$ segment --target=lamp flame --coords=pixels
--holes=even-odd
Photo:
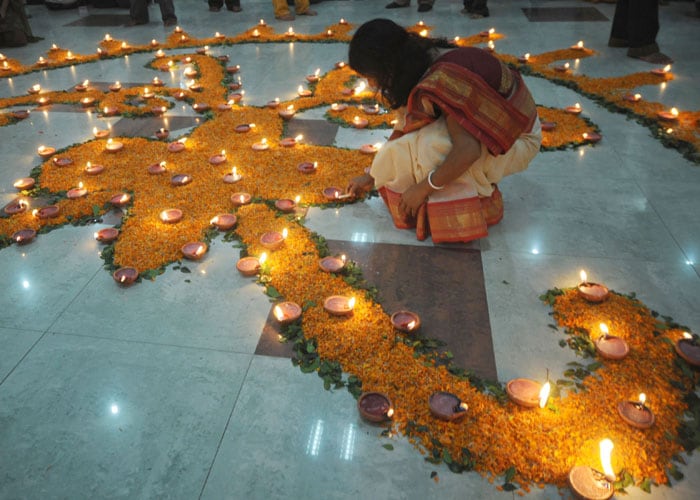
[[[283,239],[286,239],[288,235],[288,229],[286,228],[284,228],[282,232],[282,235]]]
[[[394,413],[394,409],[393,408],[389,408],[387,412],[386,411],[386,415],[389,419],[390,418],[392,417]]]
[[[616,477],[611,464],[611,454],[614,446],[611,440],[606,438],[601,441],[599,445],[600,449],[600,458],[604,473],[607,479],[611,481],[614,481]]]
[[[692,335],[689,332],[685,331],[683,333],[683,337],[686,339],[692,339]]]
[[[645,393],[640,393],[639,396],[639,401],[642,406],[642,408],[645,404],[647,398]]]
[[[274,314],[278,321],[283,321],[284,319],[284,313],[278,304],[274,309]]]
[[[263,252],[260,256],[258,260],[261,265],[267,260],[267,253],[265,252]]]
[[[416,322],[415,320],[411,320],[406,326],[407,329],[409,330],[413,330],[415,328]]]
[[[666,73],[670,71],[672,66],[670,64],[668,65],[663,68],[663,72]]]
[[[348,300],[347,305],[347,309],[350,310],[354,309],[354,306],[356,301],[355,297],[352,297]]]
[[[606,324],[604,323],[600,323],[599,327],[604,337],[607,337],[609,333],[609,330]]]
[[[580,278],[582,283],[587,283],[587,273],[583,270],[581,270],[580,273]]]
[[[542,387],[540,390],[539,395],[539,404],[540,408],[544,408],[546,406],[550,392],[551,388],[550,382],[548,380]]]
[[[670,112],[674,117],[678,117],[679,113],[678,109],[674,107],[672,107],[670,111]]]

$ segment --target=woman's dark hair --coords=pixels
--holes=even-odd
[[[357,30],[350,43],[349,50],[349,63],[352,69],[364,76],[375,79],[383,95],[394,109],[406,104],[410,93],[432,63],[438,48],[455,46],[445,39],[432,39],[409,32],[389,19],[376,19],[365,23]]]

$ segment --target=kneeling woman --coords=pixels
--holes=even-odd
[[[540,149],[541,131],[535,103],[521,76],[486,51],[478,48],[454,48],[446,52],[439,49],[450,46],[446,41],[426,38],[409,32],[390,20],[377,19],[360,26],[349,45],[349,65],[380,91],[399,117],[394,133],[377,154],[368,173],[352,180],[347,191],[357,196],[376,186],[387,205],[398,228],[416,227],[418,239],[424,239],[430,233],[434,242],[463,242],[487,236],[487,226],[499,222],[503,215],[503,202],[496,185],[503,177],[524,170]]]

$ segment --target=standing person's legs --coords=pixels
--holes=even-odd
[[[628,55],[631,57],[639,57],[646,56],[659,52],[659,47],[656,42],[656,37],[659,31],[658,10],[658,0],[636,0],[634,3],[634,8],[630,9],[628,16],[628,24],[629,46]]]
[[[288,6],[286,0],[272,0],[275,18],[282,20],[294,20],[294,15],[291,14]]]
[[[616,4],[614,16],[608,45],[612,47],[629,47],[629,42],[628,24],[629,16],[629,0],[618,0]]]
[[[317,13],[309,8],[310,4],[310,0],[295,0],[295,11],[297,15],[308,15],[313,16]]]
[[[242,9],[240,5],[240,0],[226,0],[227,11],[228,10],[234,12],[240,12]]]
[[[165,26],[174,26],[177,22],[177,18],[175,14],[175,8],[174,10],[173,0],[158,0],[162,18],[162,19]]]
[[[130,24],[145,24],[149,22],[149,16],[148,9],[147,0],[131,0],[130,11],[130,16],[131,20]]]
[[[390,9],[408,7],[410,4],[410,0],[401,0],[397,1],[393,1],[385,6],[386,9]]]
[[[434,4],[434,0],[418,0],[418,12],[426,12],[432,10],[433,4]]]
[[[208,0],[209,10],[213,12],[217,12],[222,8],[224,1],[225,0]]]

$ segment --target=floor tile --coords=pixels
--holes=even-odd
[[[0,497],[5,498],[150,498],[163,497],[194,498],[198,496],[250,361],[247,355],[165,347],[73,336],[49,335],[43,339],[0,388],[0,446],[11,461],[3,461]]]
[[[4,346],[0,354],[0,384],[4,380],[27,353],[34,344],[41,336],[42,332],[14,329],[0,328],[0,345]]]
[[[575,22],[598,21],[608,21],[609,19],[594,7],[534,7],[532,8],[522,8],[522,11],[530,22]]]

